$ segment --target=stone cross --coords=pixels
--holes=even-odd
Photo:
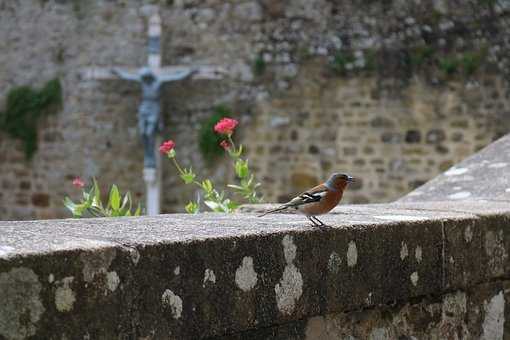
[[[148,28],[148,59],[147,66],[136,69],[114,67],[110,68],[99,68],[95,67],[86,69],[81,76],[85,79],[97,80],[113,79],[117,78],[140,83],[142,91],[142,100],[138,110],[138,127],[144,146],[144,180],[146,184],[146,209],[148,215],[156,215],[160,213],[161,188],[161,158],[157,151],[157,145],[160,144],[157,134],[161,129],[160,106],[160,94],[161,88],[165,83],[189,78],[198,79],[220,79],[225,72],[222,68],[211,66],[161,66],[161,19],[156,10],[150,17]]]

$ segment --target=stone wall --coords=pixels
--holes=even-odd
[[[402,204],[349,205],[341,207],[322,219],[331,227],[313,228],[303,216],[280,214],[260,218],[252,214],[178,214],[136,218],[27,221],[0,221],[0,339],[149,339],[154,340],[223,339],[321,340],[346,339],[480,339],[503,340],[508,333],[510,250],[508,201],[455,202],[447,213],[444,209],[446,202]]]
[[[231,178],[232,172],[224,161],[206,164],[197,148],[199,125],[221,104],[230,107],[241,122],[237,137],[247,146],[251,163],[263,185],[262,190],[267,201],[281,200],[324,178],[332,171],[346,171],[361,179],[345,199],[349,202],[381,202],[396,199],[509,130],[510,91],[507,83],[509,42],[507,27],[509,10],[507,1],[365,1],[355,7],[348,1],[157,1],[163,22],[163,65],[203,63],[226,66],[231,77],[218,81],[188,81],[167,86],[164,91],[163,108],[166,127],[164,136],[176,140],[181,161],[220,182]],[[1,2],[0,10],[0,112],[8,90],[19,85],[41,85],[47,80],[59,75],[64,89],[64,107],[58,115],[45,119],[39,126],[39,150],[31,161],[24,161],[20,142],[0,133],[0,219],[45,218],[68,216],[62,207],[62,200],[66,193],[76,198],[78,193],[71,185],[71,179],[78,175],[88,179],[96,175],[103,185],[114,182],[140,199],[143,194],[142,153],[136,130],[136,107],[140,98],[137,86],[119,81],[87,81],[79,77],[87,66],[139,66],[145,64],[146,20],[151,8],[136,1],[29,1]],[[181,185],[169,163],[164,170],[164,211],[179,210],[195,193]]]

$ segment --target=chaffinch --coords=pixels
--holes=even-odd
[[[319,220],[316,216],[328,213],[330,211],[339,203],[342,198],[345,189],[349,182],[353,182],[354,178],[348,175],[341,173],[333,173],[326,182],[318,185],[300,194],[288,202],[275,209],[266,212],[258,216],[261,217],[268,214],[289,209],[294,209],[303,214],[312,222],[314,226],[324,226],[323,222]]]

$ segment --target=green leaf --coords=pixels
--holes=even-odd
[[[241,186],[232,184],[227,184],[227,187],[229,187],[236,190],[240,190],[241,191],[245,189]]]
[[[239,148],[237,152],[239,157],[240,157],[243,151],[243,145],[241,144],[240,143]]]
[[[69,197],[65,197],[64,202],[64,206],[69,210],[70,210],[74,217],[75,214],[76,206],[76,205]]]
[[[193,182],[196,176],[192,171],[191,167],[189,170],[184,169],[184,171],[180,176],[182,180],[183,180],[185,184],[189,184]]]
[[[233,212],[241,205],[233,201],[230,201],[226,204],[229,210],[229,212]]]
[[[124,197],[121,207],[121,211],[123,209],[128,209],[126,210],[130,211],[132,206],[131,201],[131,197],[130,192],[127,192]],[[128,206],[129,203],[129,208]]]
[[[87,209],[89,213],[95,217],[107,217],[108,215],[106,211],[105,212],[102,208],[94,207],[96,206],[92,206]]]
[[[203,183],[201,185],[203,189],[206,193],[208,195],[212,192],[213,188],[213,186],[212,182],[208,179],[205,180],[201,182]]]
[[[113,210],[114,211],[118,211],[120,207],[120,194],[118,188],[115,184],[113,184],[111,190],[110,190],[108,206],[110,206]]]
[[[248,176],[249,172],[248,165],[248,161],[244,161],[241,159],[237,159],[239,160],[236,160],[234,167],[236,174],[239,178],[244,178]]]
[[[141,214],[141,207],[139,202],[137,208],[135,211],[133,215],[134,216],[140,216]]]
[[[251,174],[248,181],[247,182],[247,186],[251,186],[253,182],[254,178],[254,176],[255,175]]]
[[[96,179],[94,177],[93,179],[93,183],[94,183],[93,188],[91,191],[91,195],[94,197],[93,201],[93,205],[97,206],[102,207],[101,197],[99,186]]]
[[[191,214],[195,214],[199,212],[199,206],[196,202],[190,201],[185,207],[186,212]]]
[[[208,200],[204,201],[204,202],[210,209],[214,211],[219,211],[216,209],[220,209],[221,208],[220,204],[214,201]]]
[[[131,216],[132,203],[131,196],[130,192],[127,192],[124,196],[124,198],[122,204],[120,208],[119,215],[122,216]]]
[[[75,207],[74,213],[75,217],[81,217],[86,210],[90,207],[88,206],[87,206],[86,202],[85,202],[81,204],[77,204]]]
[[[223,201],[223,200],[225,196],[225,192],[224,191],[220,191],[222,192],[218,194],[216,191],[217,190],[213,191],[216,193],[216,197],[218,198],[218,201]]]

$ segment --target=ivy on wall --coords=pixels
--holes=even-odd
[[[266,63],[262,55],[263,54],[259,54],[255,59],[252,66],[253,74],[254,72],[255,76],[262,76],[264,73],[266,69]]]
[[[24,152],[27,159],[31,159],[37,149],[37,132],[38,122],[41,117],[56,113],[62,104],[62,93],[60,81],[56,78],[47,82],[42,88],[38,90],[28,86],[22,86],[13,88],[7,93],[6,107],[4,111],[0,113],[0,129],[14,138],[21,139],[24,144]]]
[[[462,75],[469,77],[476,73],[483,65],[487,63],[487,50],[484,46],[478,50],[474,51],[455,52],[445,53],[435,50],[433,46],[422,46],[412,47],[399,51],[401,56],[401,64],[406,65],[413,71],[437,69],[444,76]],[[338,51],[332,58],[330,62],[330,67],[338,76],[346,76],[353,75],[360,72],[373,72],[387,66],[382,58],[381,53],[375,50],[369,49],[355,52],[351,50],[343,51]]]
[[[202,155],[205,160],[209,162],[224,154],[225,152],[219,145],[224,138],[224,137],[214,132],[214,125],[220,120],[225,117],[232,117],[232,113],[231,110],[224,106],[217,106],[213,114],[201,124],[199,134],[199,148]]]

